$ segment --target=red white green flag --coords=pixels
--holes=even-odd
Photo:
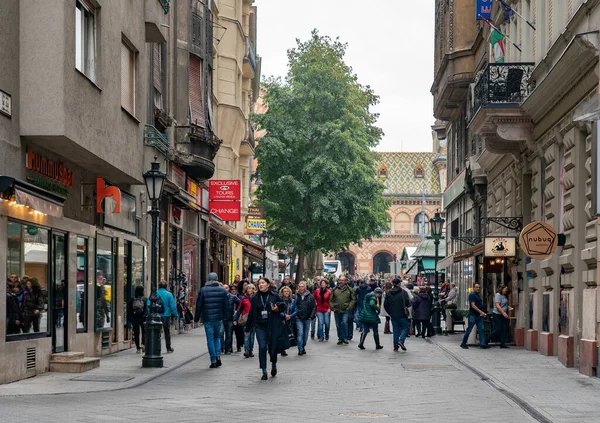
[[[505,59],[505,54],[504,39],[507,37],[500,31],[487,19],[483,18],[484,21],[490,26],[491,30],[490,37],[490,41],[494,55],[495,63],[504,63]]]

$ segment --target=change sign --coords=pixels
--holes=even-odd
[[[262,219],[248,218],[247,221],[246,225],[246,229],[251,230],[263,231],[266,230],[266,220]]]

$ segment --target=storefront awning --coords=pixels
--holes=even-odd
[[[421,271],[426,274],[434,274],[435,272],[435,259],[432,259],[426,258],[421,260]],[[438,271],[438,273],[443,273],[443,271]]]
[[[234,233],[229,230],[223,225],[219,225],[211,224],[210,228],[215,231],[220,233],[225,236],[243,244],[245,248],[250,247],[258,252],[262,261],[262,255],[265,248],[247,239],[240,235]]]
[[[0,176],[0,193],[2,197],[12,200],[17,204],[31,209],[44,214],[59,218],[63,216],[63,208],[66,198],[59,195],[23,181],[13,178],[5,176]]]

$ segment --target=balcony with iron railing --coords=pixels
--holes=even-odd
[[[187,126],[175,126],[175,146],[173,156],[173,160],[191,176],[198,180],[205,180],[212,177],[215,170],[215,166],[213,161],[222,143],[222,141],[209,130],[195,124],[191,124]]]
[[[252,79],[255,76],[257,63],[256,52],[254,45],[250,37],[246,37],[246,51],[243,64],[243,69],[244,77]]]
[[[144,128],[144,145],[152,147],[164,154],[166,158],[168,158],[169,150],[169,142],[166,135],[161,133],[152,125],[146,124]]]

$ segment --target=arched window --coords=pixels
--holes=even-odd
[[[410,217],[406,212],[401,212],[396,215],[394,225],[394,233],[399,234],[410,234],[411,230],[410,223]]]
[[[423,231],[422,216],[424,216],[424,233],[425,235],[429,234],[429,218],[426,214],[420,213],[419,213],[415,216],[414,221],[414,234],[422,235]]]

